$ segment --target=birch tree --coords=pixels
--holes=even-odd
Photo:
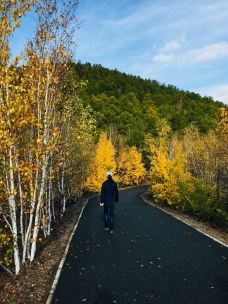
[[[28,260],[33,261],[41,234],[45,237],[50,233],[50,225],[54,215],[54,173],[61,164],[61,158],[57,152],[62,129],[61,125],[63,121],[59,119],[58,110],[61,104],[61,92],[68,69],[68,63],[72,55],[71,51],[74,31],[78,26],[74,16],[78,1],[74,0],[60,1],[51,0],[27,1],[5,1],[1,2],[0,52],[1,57],[0,72],[0,164],[2,169],[0,175],[1,201],[0,212],[1,220],[5,225],[7,233],[1,231],[2,245],[9,241],[12,247],[14,266],[16,275],[20,270],[21,264]],[[32,4],[36,13],[38,26],[34,38],[28,42],[26,49],[21,58],[10,59],[10,38],[15,28],[20,25],[20,19],[30,8]]]
[[[2,188],[4,195],[3,202],[1,202],[1,212],[11,235],[14,261],[15,267],[15,272],[18,273],[20,269],[21,263],[19,248],[19,230],[17,224],[17,195],[22,196],[21,192],[18,194],[16,187],[16,180],[19,176],[17,174],[16,161],[18,153],[18,137],[30,119],[26,120],[26,99],[22,99],[23,86],[17,86],[17,82],[19,82],[19,76],[16,69],[17,57],[13,65],[10,62],[10,49],[9,44],[10,38],[16,28],[20,26],[20,18],[28,12],[33,1],[11,1],[7,0],[0,2],[0,56],[1,60],[0,65],[0,159],[2,170],[1,177],[0,175]]]

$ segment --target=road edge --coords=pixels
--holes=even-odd
[[[97,196],[97,194],[95,194],[86,199],[84,206],[82,208],[75,225],[71,234],[70,235],[68,242],[64,251],[63,255],[61,259],[53,281],[49,295],[47,299],[46,304],[51,304],[52,302],[53,296],[55,292],[59,279],[62,270],[66,259],[72,239],[77,228],[84,210],[87,205],[88,201],[92,198]]]
[[[147,192],[147,191],[140,194],[141,199],[147,204],[152,206],[166,213],[183,223],[192,228],[196,230],[202,234],[210,238],[216,242],[222,245],[227,248],[228,248],[228,244],[227,244],[220,240],[206,233],[200,229],[181,219],[177,216],[171,212],[168,211],[159,206],[158,206],[152,202],[146,199],[144,196]]]

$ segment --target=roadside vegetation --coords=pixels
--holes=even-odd
[[[0,68],[0,265],[10,272],[19,273],[23,265],[28,261],[32,262],[36,256],[37,248],[44,239],[51,234],[53,224],[64,215],[67,201],[70,197],[80,195],[87,168],[87,164],[90,160],[95,126],[89,107],[84,107],[76,94],[78,86],[83,85],[72,80],[69,63],[71,59],[73,50],[72,39],[77,23],[75,16],[75,10],[78,4],[77,0],[57,2],[53,0],[28,1],[22,0],[13,1],[7,0],[0,3],[0,55],[1,59]],[[22,54],[12,59],[10,45],[13,32],[20,26],[21,18],[30,12],[36,20],[37,27],[33,37],[29,40]]]
[[[228,111],[224,105],[209,98],[203,98],[194,93],[181,91],[174,87],[162,85],[157,82],[109,70],[97,65],[73,63],[72,56],[75,46],[72,42],[77,23],[75,12],[78,5],[78,0],[55,1],[7,0],[0,2],[0,198],[0,268],[17,275],[28,262],[33,262],[40,244],[52,233],[53,226],[64,216],[68,202],[81,196],[85,190],[92,192],[99,192],[107,170],[114,172],[114,179],[122,186],[130,186],[148,182],[155,201],[160,202],[226,226],[228,221],[227,205],[228,195],[226,186],[228,182]],[[31,12],[37,24],[36,31],[20,56],[12,58],[10,46],[13,32],[20,26],[21,18]]]
[[[153,197],[156,202],[167,204],[185,212],[192,214],[216,224],[228,228],[228,189],[227,189],[228,175],[228,110],[223,108],[220,112],[219,122],[216,129],[208,131],[206,134],[200,134],[198,128],[193,124],[184,129],[181,134],[172,134],[168,125],[164,124],[158,129],[159,136],[155,138],[149,137],[146,142],[151,165],[150,170],[150,187]]]

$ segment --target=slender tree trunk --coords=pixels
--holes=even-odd
[[[29,243],[31,235],[31,231],[33,222],[35,206],[37,195],[38,184],[39,174],[38,165],[35,177],[34,186],[34,190],[33,187],[33,182],[31,179],[30,184],[31,202],[31,206],[30,210],[29,221],[25,235],[25,237],[23,249],[23,255],[22,262],[25,263],[26,259],[26,257],[30,259],[30,243]],[[37,161],[38,163],[38,160]]]
[[[37,244],[37,239],[39,231],[40,221],[40,210],[43,204],[43,198],[45,187],[47,177],[48,155],[48,151],[46,150],[44,157],[42,168],[41,180],[40,187],[39,195],[37,204],[36,209],[34,224],[33,235],[32,239],[31,252],[30,261],[33,261],[35,256]],[[49,92],[50,76],[47,76],[46,88],[45,89],[44,110],[44,125],[43,140],[43,144],[46,149],[46,145],[47,146],[49,138],[49,133],[48,116],[51,114],[49,110],[50,110],[49,105]],[[41,112],[40,107],[38,110],[38,117]],[[38,101],[38,106],[39,108],[40,106],[40,101]],[[40,121],[41,117],[39,117],[38,121]]]
[[[47,234],[49,237],[51,230],[52,217],[51,202],[51,182],[53,181],[49,180],[48,183],[48,190],[47,188],[48,194],[47,200],[48,210],[48,214],[47,229]]]
[[[24,215],[23,198],[23,194],[22,187],[21,176],[19,171],[19,167],[18,158],[15,154],[15,162],[17,169],[18,173],[18,184],[19,192],[20,208],[20,228],[21,238],[22,246],[24,246]]]
[[[39,193],[38,202],[36,207],[36,211],[34,224],[34,228],[33,232],[32,241],[31,252],[30,261],[33,261],[35,256],[37,243],[37,238],[39,230],[40,222],[40,209],[42,205],[43,201],[44,190],[45,186],[47,163],[47,155],[45,155],[45,160],[42,169],[42,173],[40,189]]]
[[[11,224],[13,231],[13,239],[14,257],[15,269],[15,273],[18,274],[20,270],[20,257],[18,245],[18,239],[17,220],[16,211],[15,192],[14,177],[13,162],[12,147],[10,147],[9,150],[8,154],[9,158],[9,192],[10,194],[8,198],[11,220]]]
[[[51,201],[52,215],[53,221],[56,222],[55,211],[54,200],[54,196],[52,184],[51,182]]]
[[[62,216],[64,215],[66,206],[66,202],[65,187],[65,183],[64,185],[65,179],[65,171],[66,161],[64,160],[62,173],[61,178],[61,189],[63,197],[62,198]]]

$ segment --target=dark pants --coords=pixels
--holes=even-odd
[[[115,203],[104,203],[104,227],[106,228],[110,228],[108,229],[113,230],[114,226],[114,211]]]

